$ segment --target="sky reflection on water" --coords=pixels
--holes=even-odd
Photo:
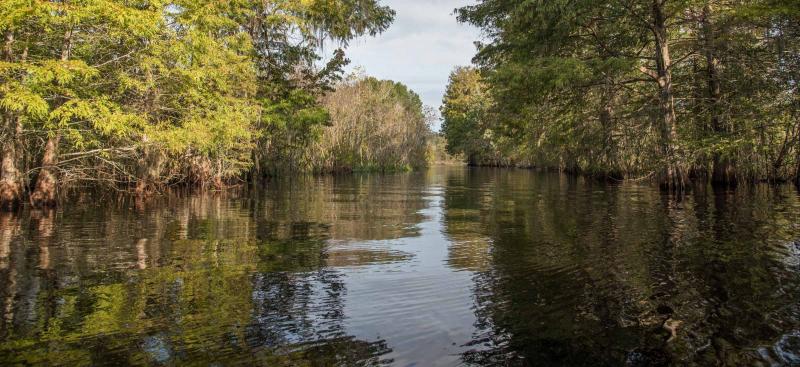
[[[521,170],[441,168],[409,174],[297,178],[270,183],[267,187],[222,195],[171,196],[137,209],[134,203],[102,201],[87,195],[53,212],[0,213],[0,365],[262,365],[266,366],[437,365],[707,365],[800,364],[800,198],[795,188],[759,186],[726,191],[698,188],[685,197],[670,196],[648,186],[600,184],[580,178]]]

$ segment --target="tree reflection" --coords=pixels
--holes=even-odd
[[[399,363],[443,353],[429,335],[443,335],[464,363],[474,365],[623,365],[794,364],[800,327],[800,254],[797,194],[782,188],[759,186],[723,192],[698,187],[685,196],[666,195],[646,186],[599,184],[590,180],[531,171],[452,169],[430,175],[356,176],[345,178],[304,178],[222,195],[165,196],[163,202],[79,205],[52,211],[0,214],[0,365],[206,364],[239,365],[377,365],[389,354]],[[384,315],[408,315],[419,311],[419,318],[395,327]],[[474,295],[474,319],[467,299]]]
[[[140,203],[136,212],[102,207],[65,208],[58,212],[2,214],[0,236],[0,296],[4,312],[0,334],[0,364],[86,365],[123,364],[208,364],[219,362],[228,365],[379,365],[381,356],[391,351],[385,340],[367,341],[348,335],[343,325],[345,288],[340,272],[329,266],[331,233],[329,223],[292,220],[291,216],[270,216],[270,209],[263,203],[209,196],[170,199],[169,205],[148,207]],[[361,249],[350,264],[389,260],[398,254],[374,253]],[[417,202],[397,208],[395,215],[412,219]],[[335,257],[346,258],[350,249],[342,247]]]
[[[271,182],[272,190],[255,190],[252,194],[259,202],[262,214],[267,218],[288,218],[294,221],[309,221],[329,224],[328,232],[331,238],[339,240],[384,240],[418,235],[417,225],[424,217],[418,212],[425,207],[424,194],[418,190],[425,183],[425,176],[419,173],[396,175],[361,175],[357,174],[340,176],[299,176]]]
[[[452,242],[449,265],[475,272],[476,333],[462,361],[475,365],[578,365],[753,364],[759,361],[786,363],[771,346],[800,326],[798,272],[787,267],[780,249],[799,231],[792,224],[800,207],[796,196],[761,187],[730,192],[707,192],[700,190],[683,197],[664,195],[647,187],[602,185],[578,178],[494,170],[475,170],[451,176],[445,200],[445,227]]]

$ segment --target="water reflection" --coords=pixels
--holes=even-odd
[[[63,365],[218,363],[225,365],[295,365],[310,362],[317,365],[377,364],[390,349],[384,340],[361,340],[347,334],[343,326],[345,288],[338,267],[404,261],[409,256],[390,249],[333,245],[334,235],[353,236],[363,229],[372,238],[396,238],[402,231],[382,228],[376,223],[382,219],[393,221],[406,233],[421,204],[411,189],[391,207],[373,208],[384,203],[367,201],[365,195],[350,199],[349,205],[336,204],[337,217],[324,205],[373,187],[375,180],[345,184],[343,192],[332,191],[330,182],[307,183],[324,190],[306,189],[317,194],[306,203],[308,211],[281,211],[279,200],[261,201],[257,198],[212,196],[174,197],[162,205],[146,207],[138,203],[128,206],[79,205],[55,211],[24,212],[20,215],[3,214],[0,235],[0,276],[4,314],[1,330],[0,363]],[[383,217],[365,219],[358,211],[366,207],[383,212]],[[341,224],[355,229],[331,231],[332,227]],[[366,224],[362,229],[353,222]]]
[[[800,198],[792,188],[759,186],[723,192],[700,188],[683,197],[665,195],[646,186],[600,184],[578,178],[519,170],[437,168],[423,173],[334,177],[298,177],[223,195],[169,196],[154,204],[81,197],[77,204],[54,211],[24,211],[18,214],[0,213],[0,364],[65,365],[175,364],[292,366],[301,365],[702,365],[799,364],[800,356]]]
[[[481,346],[463,355],[465,363],[479,365],[668,365],[701,364],[749,365],[761,362],[790,364],[800,351],[795,344],[787,354],[779,347],[765,347],[779,340],[788,340],[779,345],[790,345],[794,339],[783,334],[796,335],[800,310],[797,268],[787,267],[785,245],[798,236],[798,200],[791,188],[758,187],[729,192],[697,192],[687,197],[674,197],[638,186],[601,186],[584,180],[561,176],[478,171],[463,177],[465,190],[448,191],[446,211],[458,213],[446,224],[452,238],[473,237],[478,244],[491,237],[491,266],[476,276],[476,337],[472,345]],[[453,256],[462,263],[465,251],[456,247]]]

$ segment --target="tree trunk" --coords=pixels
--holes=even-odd
[[[153,152],[151,148],[145,146],[142,160],[139,165],[138,179],[135,190],[136,194],[142,196],[146,196],[153,192],[157,187],[159,183],[158,180],[163,166],[164,158],[160,152]]]
[[[2,148],[2,160],[0,163],[0,209],[11,209],[15,207],[19,204],[22,193],[22,187],[20,178],[20,174],[17,168],[18,155],[17,154],[16,139],[8,139],[9,141],[4,142]]]
[[[218,190],[224,189],[226,185],[225,185],[222,159],[217,158],[216,163],[216,167],[213,180],[214,188]]]
[[[140,196],[147,196],[155,190],[159,184],[158,180],[161,174],[165,158],[162,152],[153,147],[148,145],[148,137],[143,135],[142,140],[143,150],[142,157],[138,165],[137,179],[135,190],[136,194]]]
[[[714,135],[719,136],[729,132],[722,120],[720,108],[721,98],[721,86],[719,72],[720,62],[716,55],[716,40],[710,18],[712,14],[711,6],[707,4],[703,9],[701,24],[703,40],[703,45],[706,62],[706,66],[708,95],[708,100],[712,131]],[[712,162],[713,166],[712,177],[712,182],[720,184],[730,184],[735,183],[736,179],[734,165],[731,159],[716,150],[712,155]]]
[[[11,209],[15,207],[19,204],[22,193],[22,188],[19,170],[17,169],[18,157],[18,146],[21,133],[21,126],[19,118],[10,112],[6,111],[3,114],[3,131],[0,131],[0,137],[3,137],[3,141],[0,147],[0,152],[2,159],[0,159],[0,209]],[[14,57],[13,53],[14,33],[10,29],[5,32],[4,55],[4,59],[8,62],[14,62]]]
[[[63,39],[62,47],[61,52],[61,61],[65,61],[69,60],[71,52],[72,46],[72,41],[73,29],[69,27],[65,33]]]
[[[653,18],[652,29],[655,41],[657,82],[659,87],[659,105],[662,116],[661,123],[661,154],[665,161],[661,178],[661,185],[670,189],[678,189],[684,186],[685,173],[678,156],[677,140],[678,141],[673,89],[671,74],[671,62],[669,50],[669,42],[663,6],[659,0],[653,0]]]
[[[45,149],[41,165],[41,169],[39,173],[33,194],[31,196],[31,203],[36,207],[41,207],[54,206],[56,202],[57,179],[56,174],[57,152],[60,136],[48,138]]]
[[[56,192],[58,183],[56,172],[56,166],[58,162],[58,147],[60,140],[60,134],[53,136],[49,136],[45,148],[41,163],[41,167],[34,190],[30,198],[31,204],[36,207],[44,207],[56,205]],[[63,38],[61,52],[61,62],[69,61],[72,45],[73,28],[70,26],[65,32]],[[64,103],[62,99],[59,103]]]
[[[603,141],[602,154],[604,167],[603,168],[607,177],[614,178],[623,178],[619,169],[617,159],[617,147],[613,137],[614,127],[614,111],[615,93],[613,83],[608,81],[602,97],[602,109],[600,112],[600,120],[602,127]]]
[[[5,38],[4,47],[4,56],[5,60],[9,62],[13,62],[13,46],[15,39],[13,30],[9,29],[4,33]]]

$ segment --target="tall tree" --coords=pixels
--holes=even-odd
[[[330,114],[330,126],[326,127],[320,141],[312,146],[311,152],[313,165],[316,170],[325,171],[377,170],[382,171],[404,170],[426,165],[428,126],[431,116],[427,115],[419,96],[401,83],[360,76],[354,77],[338,84],[334,92],[327,94],[323,99],[323,105]]]
[[[251,171],[256,177],[264,167],[298,167],[310,157],[310,147],[318,141],[329,116],[319,101],[340,78],[347,60],[342,49],[335,50],[323,63],[324,44],[331,41],[343,47],[356,36],[376,34],[388,28],[395,13],[375,0],[242,0],[222,1],[200,0],[142,1],[136,0],[74,0],[40,1],[12,0],[0,3],[0,34],[4,35],[0,66],[1,155],[0,206],[13,207],[28,190],[32,204],[45,207],[55,202],[58,188],[76,183],[131,188],[142,195],[169,184],[213,185],[218,187]]]
[[[511,138],[517,146],[505,155],[518,163],[527,159],[535,165],[610,176],[654,176],[666,188],[681,189],[692,174],[696,178],[729,183],[739,179],[785,179],[796,175],[791,162],[798,145],[796,122],[796,79],[792,71],[797,59],[796,4],[795,0],[754,2],[643,0],[562,1],[536,2],[508,0],[485,0],[458,10],[459,19],[482,28],[488,41],[479,45],[475,63],[480,68],[491,97],[493,115],[497,117],[493,130],[505,132],[482,139],[495,142]]]

